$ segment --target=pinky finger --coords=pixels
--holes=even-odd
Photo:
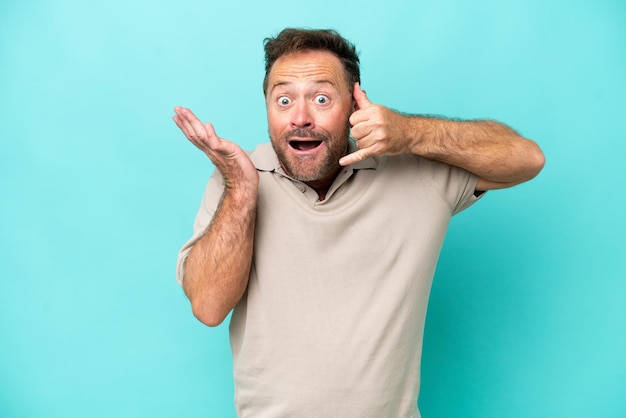
[[[369,152],[365,149],[361,149],[359,150],[354,152],[343,157],[339,160],[339,164],[342,166],[347,166],[363,160],[369,157]]]

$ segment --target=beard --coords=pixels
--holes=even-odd
[[[341,167],[337,161],[346,154],[350,129],[348,123],[342,133],[335,135],[325,132],[318,132],[307,129],[299,128],[288,132],[280,137],[278,141],[271,137],[272,145],[276,153],[282,168],[288,175],[299,181],[306,182],[311,182],[326,178],[339,171]],[[320,141],[325,147],[322,153],[317,153],[311,156],[297,156],[290,152],[291,148],[290,143],[291,138],[310,138],[315,141]]]

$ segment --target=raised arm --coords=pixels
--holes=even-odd
[[[204,124],[188,109],[176,107],[173,119],[188,139],[208,156],[223,176],[225,183],[224,193],[211,223],[205,232],[192,247],[186,258],[184,269],[183,288],[191,303],[194,315],[202,322],[209,326],[219,325],[238,302],[246,290],[251,265],[257,204],[258,174],[253,164],[247,155],[240,147],[233,143],[218,137],[210,123]]]
[[[544,165],[544,155],[536,143],[519,135],[515,131],[503,124],[492,121],[459,121],[417,116],[407,116],[393,111],[385,107],[371,103],[357,82],[354,88],[354,98],[358,109],[350,117],[352,136],[356,139],[359,150],[341,159],[339,164],[348,165],[374,155],[411,153],[459,167],[475,174],[479,177],[475,190],[480,191],[509,187],[531,179],[537,175]]]

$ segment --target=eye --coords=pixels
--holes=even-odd
[[[278,98],[277,102],[279,106],[288,106],[291,102],[290,98],[289,98],[286,96],[282,96]]]
[[[318,104],[325,104],[329,102],[329,100],[328,96],[324,95],[317,95],[314,100]]]

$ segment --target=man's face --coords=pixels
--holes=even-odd
[[[332,181],[340,169],[338,161],[346,152],[349,132],[349,117],[354,109],[353,100],[342,64],[335,55],[327,51],[303,51],[283,56],[276,61],[270,71],[266,99],[269,133],[274,148],[283,168],[290,176],[304,182],[321,182]]]

